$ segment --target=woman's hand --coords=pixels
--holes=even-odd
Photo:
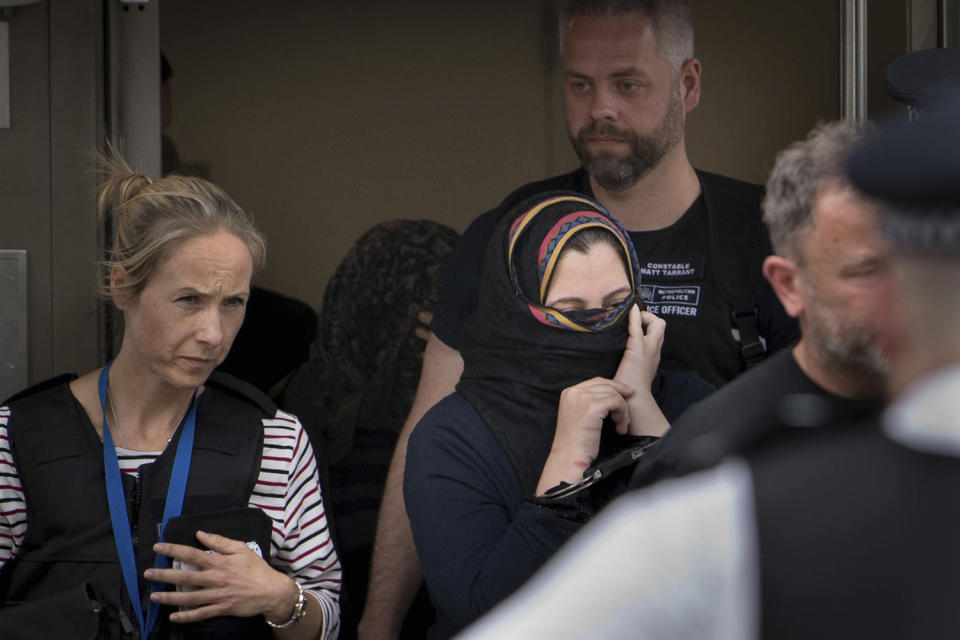
[[[629,335],[624,353],[614,379],[638,391],[650,388],[659,364],[666,324],[664,320],[649,312],[642,311],[635,305],[630,310],[628,323]]]
[[[190,546],[167,543],[156,543],[154,551],[199,568],[199,570],[181,569],[149,569],[144,574],[148,580],[189,587],[187,591],[166,591],[153,593],[150,599],[165,605],[190,607],[189,610],[173,613],[170,618],[172,622],[187,623],[225,615],[245,617],[262,614],[270,621],[281,623],[289,619],[299,592],[292,578],[272,568],[261,558],[240,541],[197,530],[197,539],[205,546],[218,553],[210,553]]]
[[[562,481],[572,484],[580,480],[583,473],[597,456],[603,422],[608,415],[614,420],[618,434],[627,433],[630,418],[627,400],[634,392],[629,386],[617,381],[597,377],[567,388],[561,393],[558,411],[557,426],[552,446],[536,490],[539,496]]]
[[[653,398],[651,386],[659,364],[660,354],[665,332],[665,321],[651,313],[643,311],[634,305],[629,314],[629,338],[617,372],[614,379],[631,388],[633,392],[628,400],[629,416],[629,434],[634,435],[662,435],[669,429],[669,424]]]

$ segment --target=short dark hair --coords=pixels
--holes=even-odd
[[[674,71],[678,71],[685,61],[694,57],[694,14],[691,0],[569,0],[560,16],[561,46],[570,21],[577,16],[617,16],[637,12],[642,13],[651,19],[657,36],[657,46],[661,54],[670,61]]]

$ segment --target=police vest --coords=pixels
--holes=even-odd
[[[960,459],[951,455],[934,455],[910,449],[886,437],[874,421],[848,427],[833,428],[760,446],[746,456],[753,476],[759,560],[761,631],[762,638],[790,638],[847,639],[956,638],[960,632],[960,500]]]
[[[102,445],[84,410],[71,393],[67,382],[76,376],[63,376],[12,397],[9,430],[11,448],[26,498],[28,529],[18,554],[0,572],[0,638],[137,638],[140,632],[122,578],[106,498]],[[263,443],[262,418],[275,415],[276,405],[254,387],[222,373],[213,372],[198,400],[196,432],[182,515],[246,507],[258,476]],[[122,474],[137,563],[143,612],[147,610],[149,585],[141,576],[154,562],[153,545],[156,541],[176,446],[176,437],[155,462],[141,466],[138,479]],[[167,621],[173,608],[162,606],[151,638],[184,637],[272,638],[262,617],[244,618],[225,617],[190,625],[173,625]]]

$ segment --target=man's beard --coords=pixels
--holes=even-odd
[[[621,129],[606,121],[595,121],[581,129],[571,141],[575,151],[587,173],[604,189],[611,192],[618,192],[630,188],[660,163],[668,151],[683,138],[683,112],[679,94],[674,91],[664,117],[654,130],[647,134],[641,135],[629,129]],[[629,146],[625,157],[611,151],[601,151],[592,155],[588,147],[589,139],[594,137],[616,138]]]
[[[890,361],[879,346],[872,330],[865,326],[858,326],[822,302],[810,279],[806,277],[809,295],[805,301],[805,323],[803,339],[811,344],[824,366],[854,383],[862,397],[875,396],[884,393],[886,380],[891,368]]]

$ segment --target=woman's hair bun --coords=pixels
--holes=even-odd
[[[152,179],[148,176],[135,173],[121,155],[114,145],[108,142],[104,151],[94,152],[95,168],[99,186],[98,191],[97,208],[98,220],[103,221],[109,216],[113,216],[124,209],[123,205],[139,195],[143,188],[152,183]]]

